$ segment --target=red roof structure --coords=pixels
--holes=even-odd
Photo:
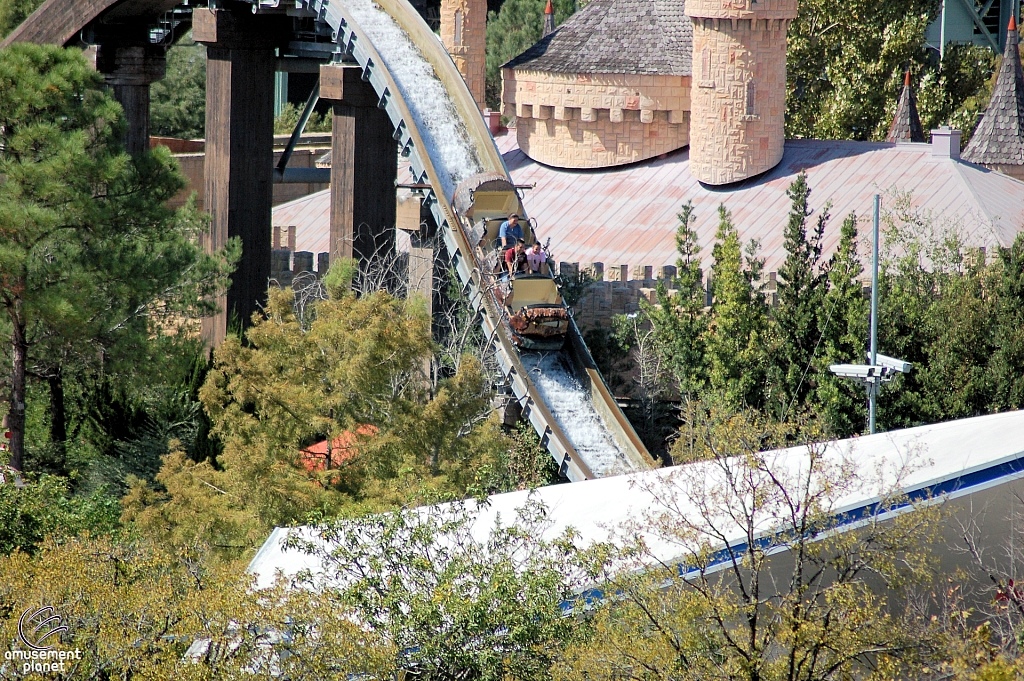
[[[530,217],[539,220],[538,235],[551,241],[551,252],[558,261],[658,267],[676,263],[675,234],[681,205],[692,200],[697,215],[696,225],[705,267],[710,265],[719,204],[731,211],[741,239],[759,239],[766,272],[777,270],[784,260],[783,233],[791,204],[785,192],[797,174],[805,170],[811,190],[810,208],[818,212],[831,201],[831,219],[825,234],[825,257],[838,245],[840,225],[847,214],[855,211],[861,222],[861,233],[867,235],[873,194],[883,194],[883,211],[891,209],[896,193],[906,197],[910,210],[940,227],[957,227],[969,247],[1008,247],[1024,228],[1024,182],[950,156],[931,144],[806,140],[787,140],[783,161],[769,173],[725,188],[709,188],[696,181],[689,172],[688,150],[684,149],[652,161],[595,171],[560,170],[535,163],[518,149],[515,134],[505,134],[496,140],[516,184],[537,186],[524,192],[524,205]],[[329,192],[321,192],[275,208],[273,223],[298,225],[298,250],[327,251],[329,224]],[[400,181],[407,181],[408,170],[399,170]]]

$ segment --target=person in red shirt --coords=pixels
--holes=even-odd
[[[505,254],[505,262],[506,268],[510,276],[524,272],[527,265],[527,257],[524,248],[524,244],[522,240],[517,240],[514,247],[507,250]]]

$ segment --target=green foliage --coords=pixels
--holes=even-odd
[[[674,293],[670,297],[665,283],[659,282],[657,290],[657,304],[653,306],[642,302],[642,311],[651,324],[660,353],[684,396],[693,396],[706,385],[705,360],[708,319],[704,312],[705,293],[699,255],[700,250],[693,224],[696,218],[692,203],[686,203],[680,212],[676,238],[677,250],[680,256],[676,263],[676,276],[672,282]]]
[[[994,85],[995,67],[997,58],[988,47],[965,44],[950,43],[946,47],[945,54],[937,68],[924,67],[919,70],[919,81],[916,88],[918,109],[924,131],[946,125],[964,132],[961,144],[966,145],[976,125],[980,115],[986,107]],[[889,127],[886,123],[886,131],[879,130],[877,136],[885,136]],[[895,104],[890,109],[895,112]]]
[[[5,37],[19,25],[42,4],[42,0],[0,0],[0,39]]]
[[[20,484],[0,483],[0,556],[6,556],[17,550],[34,554],[46,538],[51,536],[59,540],[86,532],[96,535],[112,531],[119,525],[120,507],[117,499],[100,491],[87,496],[73,496],[69,494],[69,485],[67,479],[43,475]]]
[[[13,358],[13,402],[20,402],[26,375],[51,382],[51,392],[62,393],[61,383],[70,377],[124,370],[147,358],[140,348],[184,318],[209,311],[239,251],[237,242],[217,256],[205,255],[198,241],[206,223],[191,204],[176,212],[166,207],[166,201],[185,185],[170,154],[163,147],[134,159],[121,152],[122,114],[119,105],[102,86],[102,79],[76,50],[18,44],[0,53],[0,173],[6,180],[0,187],[0,304],[4,314],[0,329],[7,356]],[[23,436],[23,424],[16,409],[11,414],[13,459],[17,462],[24,448],[14,441]],[[52,399],[51,426],[63,433],[63,399]]]
[[[787,190],[792,206],[784,236],[784,245],[787,255],[778,273],[778,305],[773,314],[776,339],[772,350],[772,366],[768,379],[774,389],[770,399],[770,409],[777,410],[783,420],[794,404],[802,404],[815,385],[815,376],[808,377],[809,366],[820,343],[823,320],[819,320],[827,291],[828,279],[821,266],[822,240],[829,217],[827,205],[818,215],[812,234],[808,237],[806,221],[811,212],[808,203],[810,192],[805,173],[801,172]]]
[[[206,76],[206,47],[194,42],[189,33],[167,51],[166,77],[151,85],[151,135],[190,139],[205,137]]]
[[[543,31],[544,11],[547,0],[504,0],[499,12],[489,12],[487,24],[486,75],[486,99],[488,106],[495,110],[500,109],[501,95],[501,66],[527,49],[540,40]],[[560,25],[576,11],[576,0],[553,0],[556,25]]]
[[[281,113],[274,120],[274,133],[278,135],[288,135],[292,134],[302,114],[303,107],[298,107],[291,103],[287,103],[282,109]],[[313,111],[304,129],[305,132],[331,132],[332,126],[332,119],[330,114],[319,114]]]
[[[302,521],[311,513],[350,513],[361,508],[392,508],[417,499],[464,495],[468,489],[485,485],[508,442],[488,419],[490,388],[479,362],[466,355],[454,375],[431,387],[422,371],[433,349],[426,312],[418,302],[397,299],[382,291],[357,297],[336,283],[345,279],[344,268],[332,269],[328,284],[332,298],[315,303],[308,329],[296,320],[291,291],[271,290],[265,319],[257,318],[244,339],[230,338],[216,350],[214,365],[200,394],[223,450],[215,462],[195,462],[179,451],[166,457],[154,487],[135,479],[125,503],[126,517],[178,547],[203,540],[221,546],[232,556],[259,543],[271,527]],[[332,444],[329,456],[302,455],[303,448],[324,441]]]
[[[768,318],[767,305],[757,288],[763,262],[756,257],[757,242],[750,242],[744,250],[729,212],[722,205],[719,209],[719,225],[713,250],[712,285],[713,299],[706,343],[709,385],[713,390],[721,392],[729,402],[737,407],[746,406],[758,408],[764,405],[764,380],[767,367]]]
[[[974,128],[977,112],[984,108],[987,98],[985,83],[992,73],[993,59],[990,49],[964,45],[948,44],[941,64],[935,64],[934,54],[925,47],[924,30],[940,9],[938,0],[905,0],[883,3],[861,0],[852,3],[835,0],[808,0],[800,3],[799,13],[788,32],[787,71],[787,92],[786,136],[825,139],[883,139],[888,131],[904,81],[904,73],[909,64],[919,93],[919,111],[925,131],[946,123],[965,131],[965,139]]]
[[[571,529],[552,540],[541,539],[548,523],[544,506],[531,499],[506,522],[496,525],[486,538],[475,538],[471,529],[483,510],[472,503],[457,503],[423,512],[406,512],[321,524],[308,539],[292,534],[287,544],[323,561],[326,574],[302,580],[314,590],[329,589],[336,607],[375,635],[392,642],[403,654],[405,667],[428,679],[547,680],[552,662],[565,647],[585,631],[586,621],[565,615],[561,603],[575,603],[588,581],[585,554],[576,546]]]

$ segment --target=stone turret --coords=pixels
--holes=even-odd
[[[1019,38],[1015,18],[1011,16],[1007,33],[1006,44],[995,87],[984,115],[962,156],[964,160],[985,166],[1024,181],[1024,77],[1018,47]]]
[[[487,0],[442,0],[440,16],[441,22],[441,38],[443,43],[466,82],[476,102],[482,110],[485,106],[486,30]]]
[[[904,86],[901,94],[890,130],[886,138],[886,142],[894,143],[899,142],[910,142],[921,143],[926,142],[916,105],[916,98],[911,83],[911,75],[909,69],[905,74]]]
[[[755,176],[776,166],[783,157],[786,89],[786,52],[788,26],[797,14],[797,0],[687,0],[685,9],[693,24],[693,45],[690,125],[690,170],[696,179],[711,186],[729,184]]]

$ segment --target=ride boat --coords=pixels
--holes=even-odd
[[[468,178],[457,187],[452,204],[464,232],[474,246],[474,255],[485,289],[502,312],[502,322],[508,327],[512,341],[523,350],[559,350],[563,347],[569,328],[570,315],[553,277],[553,264],[549,259],[537,274],[511,274],[505,270],[500,241],[498,237],[501,224],[513,213],[524,214],[518,189],[504,176],[498,173],[482,173]],[[535,220],[522,222],[525,243],[530,244],[536,239]]]

